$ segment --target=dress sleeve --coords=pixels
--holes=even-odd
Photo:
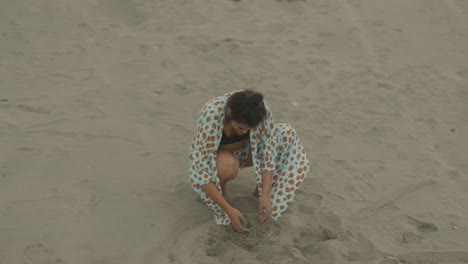
[[[276,131],[273,117],[271,111],[265,102],[265,106],[267,111],[265,119],[262,121],[261,136],[263,157],[261,165],[262,172],[269,171],[274,171],[276,163],[276,154],[277,156],[276,149],[277,143],[275,139],[276,137]]]
[[[213,160],[215,159],[217,146],[216,145],[216,133],[217,123],[215,119],[219,118],[214,113],[216,112],[212,109],[216,106],[213,106],[209,102],[200,112],[197,118],[197,129],[195,137],[192,143],[190,157],[190,173],[192,185],[198,188],[211,182],[216,175],[216,167],[213,168]]]

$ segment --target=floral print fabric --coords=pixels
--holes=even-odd
[[[262,193],[262,179],[264,171],[273,171],[272,186],[270,193],[270,198],[273,206],[272,219],[277,220],[291,203],[298,188],[306,176],[310,165],[305,152],[295,130],[288,124],[275,124],[269,106],[264,101],[267,112],[266,118],[254,129],[250,130],[250,139],[241,150],[233,153],[240,159],[240,168],[244,168],[249,149],[252,153],[252,160],[258,189],[260,194]],[[216,165],[216,160],[219,144],[222,136],[225,107],[227,100],[232,92],[208,101],[200,112],[197,119],[197,130],[189,151],[189,177],[193,189],[200,197],[202,202],[215,212],[214,219],[217,224],[228,225],[230,220],[226,213],[202,191],[201,186],[213,182],[221,193],[221,188]]]

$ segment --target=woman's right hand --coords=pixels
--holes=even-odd
[[[229,217],[234,228],[235,229],[239,232],[244,233],[249,232],[249,229],[245,226],[247,226],[247,221],[246,219],[240,211],[234,208],[231,208],[228,212],[227,210],[228,217]]]

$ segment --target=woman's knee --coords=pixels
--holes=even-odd
[[[222,180],[231,180],[235,178],[237,176],[239,168],[239,162],[238,158],[234,156],[234,154],[228,151],[219,150],[218,155],[216,163],[217,161],[217,168],[219,176]]]

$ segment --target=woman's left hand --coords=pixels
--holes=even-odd
[[[271,216],[272,210],[272,204],[268,196],[262,196],[259,200],[259,213],[260,223],[263,224],[267,223],[269,220]]]

